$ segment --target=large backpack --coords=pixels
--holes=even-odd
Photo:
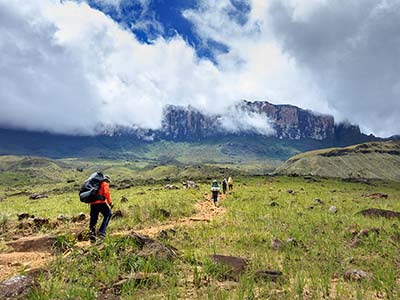
[[[97,200],[103,200],[106,198],[103,196],[99,196],[98,194],[101,184],[104,180],[104,176],[103,174],[99,172],[94,172],[96,173],[91,174],[89,178],[85,181],[81,188],[79,192],[80,201],[85,203],[89,203],[93,202]]]

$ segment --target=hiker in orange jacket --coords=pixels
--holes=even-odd
[[[95,202],[90,203],[90,218],[89,231],[90,229],[89,238],[91,243],[96,242],[96,229],[95,229],[98,219],[99,213],[103,214],[103,220],[98,232],[100,238],[99,242],[101,243],[105,237],[106,229],[111,218],[112,213],[111,208],[112,210],[113,205],[111,201],[109,188],[110,178],[108,175],[104,175],[104,180],[101,184],[98,194],[99,199],[94,201]]]

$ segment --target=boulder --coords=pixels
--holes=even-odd
[[[367,279],[369,279],[373,276],[371,274],[365,271],[361,270],[353,269],[349,269],[351,270],[346,271],[344,275],[345,280],[352,281],[359,281]]]
[[[182,183],[185,189],[199,189],[199,187],[197,183],[193,181],[188,181],[190,180],[186,181],[185,181]]]
[[[176,258],[177,254],[176,249],[169,246],[166,246],[155,240],[149,237],[140,235],[135,233],[129,237],[134,239],[140,250],[136,255],[143,257],[151,257],[162,260],[168,260],[170,261]]]
[[[164,186],[164,189],[169,190],[179,189],[179,187],[175,185],[168,184]]]
[[[28,292],[32,288],[34,284],[34,280],[31,276],[21,275],[16,275],[12,277],[2,281],[0,284],[0,299],[16,299],[20,298],[21,299],[27,297]]]
[[[386,199],[388,198],[388,194],[380,193],[369,193],[362,195],[367,198],[376,199]]]
[[[364,216],[377,217],[383,217],[388,219],[395,218],[400,218],[400,212],[397,212],[389,210],[379,209],[375,208],[371,208],[369,209],[363,210],[359,212],[360,214]]]
[[[210,256],[213,262],[217,264],[221,264],[227,266],[234,274],[238,274],[242,273],[247,269],[248,263],[248,259],[246,258],[237,257],[233,256],[219,255],[215,254]]]
[[[254,276],[256,280],[264,280],[271,281],[275,282],[281,280],[283,276],[283,274],[281,271],[273,270],[260,270],[255,272]]]
[[[35,236],[31,237],[24,237],[17,240],[6,243],[7,246],[12,248],[16,252],[37,252],[50,251],[52,250],[57,238],[56,236]]]
[[[36,200],[44,198],[48,198],[48,196],[44,194],[33,194],[29,196],[29,199],[34,200]]]

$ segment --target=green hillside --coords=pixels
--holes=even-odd
[[[352,178],[383,179],[387,180],[400,181],[400,141],[389,141],[387,142],[374,142],[356,145],[343,148],[335,148],[312,151],[296,155],[286,161],[282,166],[278,167],[275,173],[289,175],[315,175],[323,177]]]

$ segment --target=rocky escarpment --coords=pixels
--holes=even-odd
[[[371,140],[361,133],[358,126],[347,124],[335,124],[333,116],[320,114],[291,105],[275,105],[265,101],[257,101],[255,102],[243,101],[235,107],[236,111],[252,114],[259,117],[264,118],[270,123],[273,129],[272,135],[280,139],[299,140],[303,139],[324,140],[334,141],[339,143],[342,138],[359,142]],[[167,106],[164,111],[164,118],[162,124],[161,134],[162,138],[181,141],[184,140],[195,140],[227,134],[222,123],[223,115],[213,115],[211,116],[204,114],[192,107]]]
[[[276,133],[275,136],[281,139],[289,139],[296,140],[305,138],[309,138],[318,140],[329,139],[333,138],[335,133],[335,125],[333,116],[319,114],[290,105],[274,105],[265,101],[259,101],[253,102],[245,101],[240,104],[240,108],[253,112],[265,115],[273,124]]]
[[[216,134],[219,125],[218,116],[210,116],[201,113],[201,112],[190,106],[186,108],[178,106],[169,105],[164,110],[164,117],[162,121],[162,128],[160,134],[162,138],[173,140],[191,140],[201,138],[211,137]]]

